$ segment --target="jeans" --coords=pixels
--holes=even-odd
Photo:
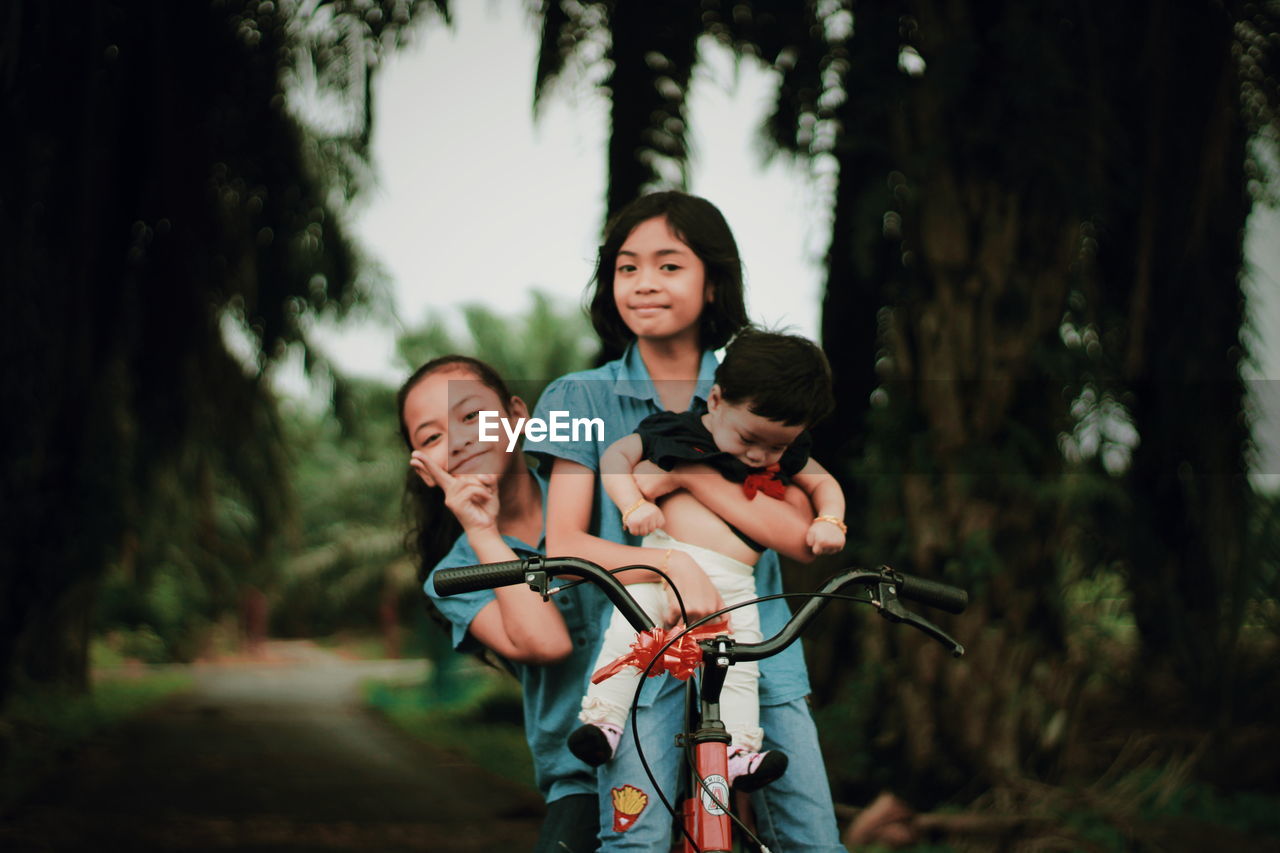
[[[775,853],[818,853],[822,851],[842,851],[825,767],[818,745],[816,729],[804,698],[781,704],[760,707],[761,721],[765,734],[765,749],[782,748],[791,760],[785,775],[751,796],[759,837]],[[643,769],[636,751],[632,720],[629,716],[615,758],[599,767],[601,851],[666,851],[670,846],[673,821]],[[669,678],[651,706],[639,709],[637,724],[644,757],[668,802],[678,810],[677,789],[684,770],[683,751],[674,748],[674,737],[683,727],[684,684]],[[639,814],[629,814],[615,808],[615,789],[618,801],[633,806],[640,797],[627,786],[638,789],[648,798]]]
[[[597,799],[589,794],[573,794],[549,802],[534,853],[586,853],[599,849],[595,829],[598,822]]]

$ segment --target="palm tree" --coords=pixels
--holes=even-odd
[[[19,680],[84,686],[87,617],[98,580],[158,497],[153,485],[163,470],[187,476],[211,467],[236,479],[268,530],[282,489],[270,396],[262,370],[292,342],[305,346],[305,317],[320,313],[339,315],[366,296],[357,253],[344,232],[340,210],[353,185],[332,164],[358,162],[368,153],[368,79],[381,54],[404,38],[412,18],[430,5],[444,12],[447,5],[409,0],[334,2],[99,3],[68,17],[49,4],[18,0],[7,16],[0,100],[8,148],[0,221],[8,246],[0,263],[8,402],[24,416],[7,428],[0,589],[0,704]],[[290,110],[289,88],[308,67],[323,89],[342,80],[338,102],[357,105],[347,126],[328,134],[311,131]],[[343,35],[327,42],[305,25],[322,20]],[[233,355],[227,329],[239,327],[247,352]]]
[[[882,728],[915,767],[930,769],[935,794],[975,777],[991,782],[1051,768],[1070,737],[1084,670],[1070,665],[1062,601],[1071,536],[1083,525],[1108,557],[1125,560],[1147,657],[1172,661],[1190,684],[1222,684],[1211,662],[1230,649],[1239,611],[1254,587],[1238,556],[1248,496],[1244,492],[1238,367],[1240,227],[1247,209],[1245,131],[1275,125],[1274,13],[1265,3],[1170,9],[1157,2],[1117,10],[1092,1],[1053,7],[951,0],[876,3],[705,2],[698,14],[630,19],[639,4],[545,2],[538,96],[570,59],[594,44],[612,64],[611,210],[658,177],[654,155],[681,158],[686,145],[654,146],[662,130],[684,130],[683,99],[699,37],[710,36],[772,65],[781,75],[777,106],[765,130],[776,149],[801,158],[832,158],[839,168],[823,319],[824,345],[837,373],[841,409],[818,443],[822,458],[844,477],[851,504],[855,555],[971,586],[979,603],[952,626],[971,647],[968,663],[947,669],[910,640],[865,631],[856,650],[848,624],[813,643],[818,692],[830,696],[857,650],[882,667],[883,683],[907,686],[883,697]],[[1070,403],[1091,382],[1126,403],[1141,440],[1124,480],[1135,508],[1126,524],[1081,513],[1057,438],[1076,427]],[[1190,404],[1193,377],[1212,378],[1211,407]],[[1073,349],[1062,341],[1064,319],[1098,343]],[[1100,467],[1092,494],[1116,494]],[[1211,573],[1209,603],[1191,575]],[[1184,343],[1205,338],[1208,348],[1189,357]]]
[[[1125,560],[1146,662],[1164,661],[1196,695],[1223,709],[1239,617],[1258,579],[1242,553],[1249,500],[1244,477],[1239,364],[1241,231],[1250,203],[1245,188],[1245,132],[1274,123],[1274,13],[1259,5],[1170,9],[1159,3],[1117,11],[1085,2],[1043,17],[1038,7],[955,2],[856,5],[851,39],[824,46],[808,68],[846,69],[824,77],[794,61],[785,79],[774,138],[787,150],[834,155],[841,167],[824,315],[825,346],[856,394],[842,424],[862,424],[872,364],[884,381],[866,445],[843,441],[855,454],[854,493],[871,493],[868,539],[909,568],[967,583],[979,592],[977,608],[956,624],[961,633],[985,623],[968,665],[949,675],[914,647],[886,664],[890,682],[910,686],[885,702],[890,732],[942,790],[978,773],[991,782],[1049,766],[1070,735],[1080,675],[1067,664],[1061,597],[1072,503],[1055,437],[1072,424],[1064,404],[1083,383],[1102,382],[1127,403],[1140,441],[1124,480],[1130,495],[1122,522],[1091,518],[1092,536],[1110,539],[1108,557]],[[1065,317],[1096,340],[1082,359],[1063,345],[1059,328]],[[875,351],[845,331],[876,314]],[[834,142],[794,136],[825,122],[835,124]]]
[[[685,0],[656,0],[650,3],[541,1],[535,12],[541,23],[541,44],[535,79],[534,108],[569,65],[590,49],[609,70],[602,85],[610,94],[611,131],[609,140],[606,217],[646,190],[662,186],[684,186],[688,151],[685,101],[697,58],[697,40],[702,31],[699,5]]]

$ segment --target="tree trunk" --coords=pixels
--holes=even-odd
[[[81,578],[50,601],[33,602],[27,611],[25,629],[18,642],[18,662],[21,681],[83,692],[89,690],[88,654],[93,608],[97,586],[95,581]]]
[[[1047,27],[1031,9],[946,0],[903,8],[894,45],[910,45],[923,59],[920,73],[899,71],[897,51],[881,74],[898,80],[901,92],[882,127],[861,122],[851,132],[883,137],[894,168],[887,179],[894,206],[880,227],[899,238],[895,259],[883,272],[891,305],[882,316],[879,365],[888,403],[875,417],[865,465],[886,475],[874,481],[871,541],[900,569],[968,587],[974,604],[960,617],[927,614],[965,644],[967,656],[956,663],[933,641],[896,625],[869,632],[864,644],[864,672],[878,672],[872,761],[899,768],[882,780],[922,803],[1052,769],[1069,735],[1081,668],[1066,658],[1058,558],[1063,528],[1057,436],[1067,425],[1066,376],[1058,369],[1059,333],[1080,241],[1076,176],[1054,151],[1073,150],[1082,131],[1059,105],[1074,93],[1075,78],[1054,76],[1057,63],[1077,57],[1078,45],[1067,31]],[[1054,104],[1010,123],[997,99]]]
[[[1142,642],[1138,684],[1166,684],[1170,675],[1187,687],[1200,711],[1227,714],[1237,636],[1255,568],[1244,557],[1250,490],[1243,471],[1248,429],[1242,415],[1244,391],[1239,369],[1241,360],[1243,230],[1251,204],[1245,189],[1245,135],[1239,102],[1240,84],[1232,19],[1224,9],[1211,5],[1179,7],[1150,3],[1137,56],[1142,75],[1139,95],[1127,104],[1128,149],[1141,152],[1132,195],[1113,196],[1099,255],[1099,274],[1126,398],[1139,438],[1125,482],[1132,496],[1126,551],[1134,614]]]
[[[845,134],[837,141],[834,153],[838,168],[833,210],[831,243],[826,256],[826,281],[822,306],[822,345],[832,367],[836,411],[815,428],[814,456],[840,480],[846,499],[847,547],[840,557],[840,564],[877,565],[895,558],[881,552],[873,533],[873,497],[892,476],[866,455],[873,411],[872,396],[881,382],[876,366],[883,343],[879,328],[899,266],[901,227],[890,186],[893,165],[885,138],[861,134]],[[888,127],[902,84],[883,72],[897,65],[898,14],[870,8],[858,11],[857,45],[847,77],[847,96],[833,116],[841,127]],[[832,611],[810,634],[807,653],[815,696],[821,704],[835,699],[852,660],[858,660],[858,639],[867,615],[859,609],[839,608]],[[815,588],[834,570],[829,561],[818,561],[809,568],[795,567],[804,582],[790,585],[794,588]]]
[[[613,4],[610,23],[612,72],[605,84],[611,95],[611,128],[608,155],[607,217],[614,214],[645,191],[659,188],[683,188],[687,157],[685,101],[697,54],[697,39],[703,30],[698,5],[684,0],[662,0],[658,2]]]
[[[7,404],[20,414],[5,435],[2,554],[4,611],[0,625],[0,705],[20,681],[64,681],[75,688],[86,685],[87,621],[94,586],[118,536],[123,513],[121,484],[130,475],[129,419],[123,414],[125,312],[129,308],[117,285],[126,275],[125,251],[136,192],[119,170],[119,101],[111,55],[103,57],[102,46],[111,42],[111,16],[101,8],[68,18],[44,4],[21,3],[3,93],[5,126],[20,128],[18,153],[8,159],[25,165],[11,171],[1,191],[0,231],[13,237],[13,250],[3,253],[3,339]]]
[[[990,784],[1051,766],[1066,733],[1067,716],[1079,674],[1066,662],[1057,556],[1061,526],[1056,484],[1062,469],[1055,438],[1066,419],[1062,396],[1042,367],[1042,354],[1054,345],[1068,290],[1067,268],[1078,239],[1070,216],[1028,208],[1027,200],[994,183],[958,177],[941,168],[910,188],[919,205],[904,212],[910,254],[903,297],[895,307],[888,337],[890,358],[888,390],[898,435],[881,437],[904,466],[897,502],[881,512],[900,511],[905,522],[906,570],[968,586],[975,602],[965,616],[935,620],[952,630],[969,651],[964,663],[952,664],[933,641],[898,630],[877,640],[894,698],[890,699],[911,771],[957,789],[976,771]]]

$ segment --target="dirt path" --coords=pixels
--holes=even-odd
[[[361,708],[357,691],[361,679],[420,675],[420,662],[346,662],[307,643],[272,643],[265,663],[192,666],[195,689],[90,744],[0,824],[0,848],[9,851],[389,851],[475,851],[531,849],[543,808],[536,794],[411,740]]]

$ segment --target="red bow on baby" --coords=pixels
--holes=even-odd
[[[776,477],[780,471],[780,464],[776,462],[756,472],[747,475],[743,483],[743,491],[748,499],[753,499],[759,491],[772,498],[780,499],[784,498],[786,486]]]
[[[707,639],[728,632],[728,619],[724,618],[685,633],[663,652],[660,659],[648,672],[650,678],[669,671],[676,679],[686,680],[695,672],[701,661],[701,650],[697,644],[700,639]],[[643,672],[671,639],[683,629],[659,627],[639,633],[629,652],[600,668],[592,676],[591,683],[599,683],[629,666],[635,666]]]

